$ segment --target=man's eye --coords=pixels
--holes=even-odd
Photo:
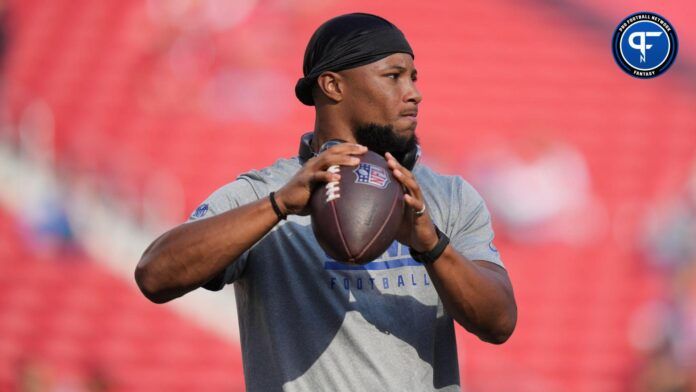
[[[399,75],[398,73],[393,73],[395,74],[388,74],[387,77],[394,79],[398,79]]]

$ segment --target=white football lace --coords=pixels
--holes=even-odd
[[[327,195],[326,201],[327,203],[333,200],[340,198],[339,189],[339,181],[331,181],[326,184],[326,197]],[[338,165],[332,165],[326,170],[332,173],[339,173],[340,169]]]

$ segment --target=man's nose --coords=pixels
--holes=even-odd
[[[414,102],[417,104],[421,102],[422,100],[422,96],[420,92],[416,86],[415,83],[411,82],[409,90],[407,93],[404,98],[406,102]]]

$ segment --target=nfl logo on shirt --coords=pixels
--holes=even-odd
[[[201,205],[192,213],[191,218],[201,218],[201,217],[205,216],[209,209],[209,207],[207,203]]]

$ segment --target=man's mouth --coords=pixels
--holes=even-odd
[[[417,119],[418,111],[414,109],[413,110],[409,110],[401,112],[400,115],[409,119],[414,122],[417,122]]]

